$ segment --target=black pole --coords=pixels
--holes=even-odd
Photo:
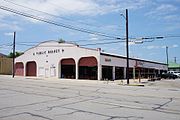
[[[127,83],[128,85],[129,83],[129,50],[128,37],[128,9],[126,9],[126,47],[127,61],[126,73]]]
[[[13,66],[12,64],[13,68],[13,72],[12,76],[14,79],[15,73],[15,42],[16,36],[16,32],[14,32],[14,36],[13,45]]]
[[[176,64],[176,57],[174,57],[174,61]]]
[[[169,63],[168,60],[168,46],[166,46],[166,54],[167,64],[167,68]]]

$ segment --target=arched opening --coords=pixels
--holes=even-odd
[[[16,63],[15,64],[15,75],[18,76],[24,76],[24,66],[22,62],[18,62]]]
[[[37,76],[36,72],[37,70],[37,66],[35,61],[29,61],[31,62],[27,62],[26,67],[26,76]]]
[[[84,57],[79,60],[79,65],[78,63],[79,67],[79,79],[84,79],[97,80],[97,61],[95,57]]]
[[[71,58],[67,58],[69,59],[62,59],[61,62],[61,78],[64,78],[75,79],[75,72],[76,74],[75,69],[75,60]]]

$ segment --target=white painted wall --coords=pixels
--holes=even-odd
[[[79,59],[83,57],[88,57],[92,56],[96,58],[99,64],[100,51],[93,49],[82,48],[77,46],[77,45],[69,43],[59,43],[56,41],[49,41],[40,44],[26,51],[25,52],[24,54],[15,59],[15,62],[23,62],[25,67],[28,61],[36,61],[37,67],[37,76],[44,77],[58,77],[60,76],[58,72],[59,70],[59,64],[62,59],[69,58],[73,58],[78,65],[78,63]],[[48,53],[48,51],[52,51],[52,49],[54,52],[54,50],[58,52]],[[40,52],[45,53],[43,54],[37,54]],[[52,72],[55,71],[55,73]],[[43,74],[44,71],[44,76]]]
[[[112,56],[102,55],[101,54],[100,59],[101,65],[108,66],[115,66],[122,67],[126,67],[126,59],[124,58],[120,58]],[[167,66],[162,64],[156,63],[152,63],[147,61],[135,60],[129,59],[129,67],[133,68],[134,67],[135,67],[138,62],[138,67],[149,68],[161,70],[167,70]],[[137,63],[135,62],[138,61]]]

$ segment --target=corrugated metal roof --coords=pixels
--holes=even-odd
[[[0,57],[7,57],[7,56],[1,53],[0,52]]]
[[[169,62],[168,67],[171,68],[180,68],[180,64],[173,62]]]

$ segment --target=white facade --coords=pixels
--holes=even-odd
[[[130,58],[129,63],[129,67],[133,68],[135,67],[150,68],[160,70],[167,70],[167,65],[165,64],[155,62],[143,60],[138,59],[134,59]],[[101,59],[100,57],[101,61],[100,59],[102,65],[113,66],[126,67],[126,57],[124,57],[113,55],[108,54],[104,53],[101,53]],[[108,60],[109,58],[109,62]]]
[[[79,47],[78,45],[70,43],[59,43],[56,41],[48,41],[46,42],[40,43],[40,44],[24,52],[24,54],[16,58],[15,61],[17,63],[23,63],[23,70],[21,74],[26,77],[27,67],[27,63],[33,61],[36,63],[36,76],[39,77],[58,77],[56,78],[62,77],[61,74],[61,60],[66,59],[72,58],[75,62],[75,77],[77,80],[80,73],[79,72],[79,66],[78,64],[80,59],[86,57],[92,57],[96,58],[97,62],[97,79],[100,80],[102,79],[102,66],[112,66],[113,68],[112,72],[113,76],[113,80],[115,77],[115,67],[121,67],[126,68],[126,58],[124,57],[116,56],[108,54],[101,53],[101,51],[97,49],[91,49]],[[167,68],[165,64],[147,61],[134,59],[130,59],[129,62],[130,67],[134,68],[138,66],[139,67],[155,69],[160,70],[167,70]]]

